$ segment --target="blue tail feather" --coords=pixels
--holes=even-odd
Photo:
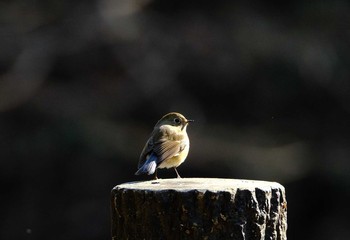
[[[147,160],[138,170],[135,174],[136,175],[144,174],[145,173],[149,175],[153,174],[155,171],[157,166],[157,162],[158,158],[153,154],[151,154],[149,158]]]

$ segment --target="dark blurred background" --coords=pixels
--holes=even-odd
[[[196,121],[188,129],[191,142],[191,149],[188,159],[178,170],[183,177],[214,177],[237,178],[277,181],[286,187],[288,203],[288,239],[348,239],[350,232],[348,225],[350,188],[350,58],[350,3],[346,1],[218,1],[104,0],[77,1],[39,0],[0,1],[0,217],[0,239],[110,239],[109,191],[116,185],[128,181],[144,180],[148,177],[134,176],[140,152],[156,121],[167,112],[177,111]],[[164,178],[175,177],[175,171],[160,170],[158,175]]]

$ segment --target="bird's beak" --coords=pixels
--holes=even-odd
[[[182,130],[187,126],[189,122],[194,122],[194,120],[186,120],[185,124],[182,126],[181,130]]]

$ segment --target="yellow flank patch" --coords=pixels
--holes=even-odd
[[[160,164],[158,168],[171,168],[179,166],[185,160],[187,156],[189,151],[189,147],[186,147],[181,153],[170,158],[165,160]]]

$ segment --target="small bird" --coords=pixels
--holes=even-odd
[[[157,168],[174,168],[178,178],[181,178],[176,168],[185,161],[189,151],[190,142],[186,130],[189,122],[193,122],[193,120],[186,119],[181,113],[172,112],[163,116],[156,124],[152,133],[143,149],[139,159],[138,170],[134,175],[146,174],[150,175],[155,173],[154,179],[157,179]]]

